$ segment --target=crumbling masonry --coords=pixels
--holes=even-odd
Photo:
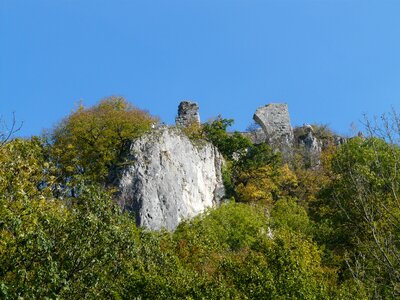
[[[200,124],[199,108],[197,103],[187,101],[183,101],[179,104],[178,111],[178,115],[175,120],[177,126],[180,127],[186,127],[190,125],[196,124]]]

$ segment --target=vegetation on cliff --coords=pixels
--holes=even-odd
[[[49,137],[51,156],[60,170],[59,178],[67,182],[71,177],[82,176],[86,179],[90,179],[103,185],[107,184],[108,177],[110,170],[118,163],[118,159],[123,153],[127,144],[147,131],[151,128],[152,124],[158,123],[157,118],[153,117],[145,111],[138,109],[133,106],[122,97],[110,97],[103,100],[97,105],[93,107],[86,108],[82,105],[76,110],[58,124]]]
[[[224,177],[230,201],[219,208],[212,209],[192,219],[182,222],[174,232],[148,230],[136,227],[134,216],[122,211],[113,201],[113,189],[107,186],[107,176],[114,166],[128,141],[146,132],[157,119],[131,106],[123,98],[105,99],[93,108],[80,108],[59,124],[49,136],[26,139],[8,139],[6,132],[0,135],[0,189],[0,299],[293,299],[395,299],[400,297],[400,181],[399,168],[400,154],[396,116],[391,120],[385,119],[382,127],[367,126],[368,138],[356,137],[341,146],[325,145],[318,167],[310,168],[298,154],[285,157],[265,144],[253,145],[243,135],[226,133],[232,121],[219,118],[213,123],[197,127],[187,133],[193,138],[204,138],[214,143],[226,158]]]

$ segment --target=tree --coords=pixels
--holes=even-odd
[[[47,158],[48,151],[40,138],[34,137],[28,140],[15,139],[5,144],[0,150],[0,299],[37,299],[54,298],[81,299],[85,297],[94,298],[110,298],[110,294],[123,294],[123,279],[125,267],[134,263],[127,264],[125,259],[132,258],[136,241],[138,239],[135,221],[121,212],[119,207],[112,201],[111,195],[98,186],[86,186],[77,184],[76,189],[80,190],[78,198],[66,198],[62,200],[55,198],[53,194],[55,166]]]
[[[22,122],[20,125],[17,125],[17,121],[16,120],[14,112],[13,114],[13,118],[11,124],[11,126],[7,126],[6,122],[0,118],[0,148],[6,144],[14,134],[20,130],[22,126]]]
[[[134,265],[133,255],[138,236],[134,220],[123,214],[112,200],[110,195],[104,192],[98,187],[88,187],[82,186],[79,197],[68,201],[68,206],[62,201],[55,199],[43,199],[30,194],[28,202],[23,199],[10,199],[0,194],[0,299],[70,299],[97,298],[104,299],[117,298],[124,293],[124,283],[128,266]],[[129,259],[133,261],[128,264]]]
[[[225,157],[229,159],[233,159],[235,155],[240,156],[247,148],[251,146],[251,141],[238,132],[231,133],[227,133],[226,129],[234,123],[233,119],[225,119],[218,115],[218,118],[211,123],[207,123],[203,125],[203,134],[206,139],[214,144],[218,149]]]
[[[400,157],[400,149],[398,145],[389,143],[382,139],[374,137],[366,138],[354,138],[344,145],[334,154],[331,164],[333,180],[323,191],[321,200],[315,204],[319,206],[320,220],[327,219],[332,223],[333,230],[331,238],[326,243],[344,258],[347,268],[345,272],[348,278],[353,278],[368,287],[370,297],[396,298],[400,296],[400,202],[398,196],[400,192],[400,174],[397,169]]]
[[[303,228],[309,226],[307,218],[301,208],[296,208],[293,204],[289,204],[296,215],[288,223],[284,220],[289,214],[284,215],[285,205],[271,218],[267,216],[265,207],[257,205],[252,206],[241,203],[230,202],[215,210],[210,211],[189,221],[184,222],[179,226],[174,234],[174,238],[177,242],[177,254],[184,263],[196,269],[201,274],[205,274],[220,285],[225,292],[224,298],[253,299],[326,299],[335,293],[335,275],[333,271],[326,268],[321,264],[321,253],[317,245],[301,232]],[[274,227],[271,232],[270,224]]]
[[[252,145],[247,149],[245,154],[240,157],[240,159],[233,163],[232,171],[234,186],[234,194],[237,200],[243,202],[256,202],[270,205],[281,197],[290,195],[297,185],[297,179],[294,173],[289,169],[288,165],[282,162],[281,154],[275,152],[266,144]]]
[[[118,163],[119,159],[124,152],[127,144],[150,129],[152,124],[157,122],[157,118],[151,116],[146,112],[134,107],[121,97],[109,97],[99,102],[96,106],[89,108],[85,108],[81,105],[77,110],[73,112],[56,127],[52,133],[50,138],[52,146],[52,156],[61,171],[60,176],[65,183],[75,176],[83,177],[87,180],[105,185],[108,183],[108,177],[109,173]]]
[[[41,139],[37,137],[33,137],[29,140],[21,139],[15,139],[5,144],[0,150],[0,194],[10,200],[18,200],[22,199],[28,202],[30,198],[38,198],[47,199],[52,197],[52,188],[56,178],[51,174],[55,172],[55,166],[49,162],[46,155],[47,151]]]

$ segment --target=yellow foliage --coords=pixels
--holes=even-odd
[[[202,127],[199,123],[195,122],[192,123],[182,128],[182,130],[186,136],[188,136],[191,140],[195,140],[195,141],[203,139],[203,131]]]
[[[272,204],[273,201],[282,196],[289,194],[298,184],[296,175],[292,172],[286,164],[276,169],[274,169],[271,165],[267,165],[242,172],[238,177],[239,183],[236,188],[235,191],[239,201],[248,202],[258,202],[266,204]]]
[[[55,167],[45,160],[43,147],[38,138],[32,138],[31,140],[17,139],[7,143],[0,150],[0,194],[10,200],[23,199],[27,199],[31,197],[39,197],[47,198],[51,197],[51,186],[55,179],[51,174]]]
[[[54,145],[52,150],[54,157],[66,176],[81,175],[103,184],[106,182],[109,171],[117,162],[124,149],[125,144],[138,137],[150,128],[152,124],[158,122],[157,118],[150,116],[147,112],[134,107],[121,97],[110,97],[105,99],[95,106],[90,108],[84,108],[82,105],[62,122],[53,132],[52,137]]]

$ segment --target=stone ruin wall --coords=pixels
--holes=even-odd
[[[254,121],[261,127],[263,131],[266,136],[266,142],[273,145],[277,143],[280,144],[291,145],[293,142],[293,130],[290,121],[289,113],[287,104],[273,103],[261,107],[257,109],[253,117]]]
[[[272,147],[281,151],[286,157],[290,154],[296,146],[304,149],[305,153],[311,157],[318,164],[320,154],[325,145],[323,141],[316,137],[311,125],[304,124],[303,127],[298,127],[293,130],[290,120],[288,105],[284,103],[271,103],[257,108],[252,119],[261,127],[251,131],[241,133],[250,138],[254,144],[268,143]],[[197,103],[184,101],[179,104],[178,113],[175,124],[179,127],[185,127],[195,123],[200,124],[199,107]],[[344,138],[336,135],[332,136],[334,145],[339,145],[345,142]],[[301,135],[295,135],[299,130],[305,133]]]
[[[187,101],[183,101],[179,104],[178,111],[178,115],[175,120],[176,124],[176,126],[181,127],[186,127],[195,124],[200,124],[200,121],[199,108],[198,104],[193,102]]]

